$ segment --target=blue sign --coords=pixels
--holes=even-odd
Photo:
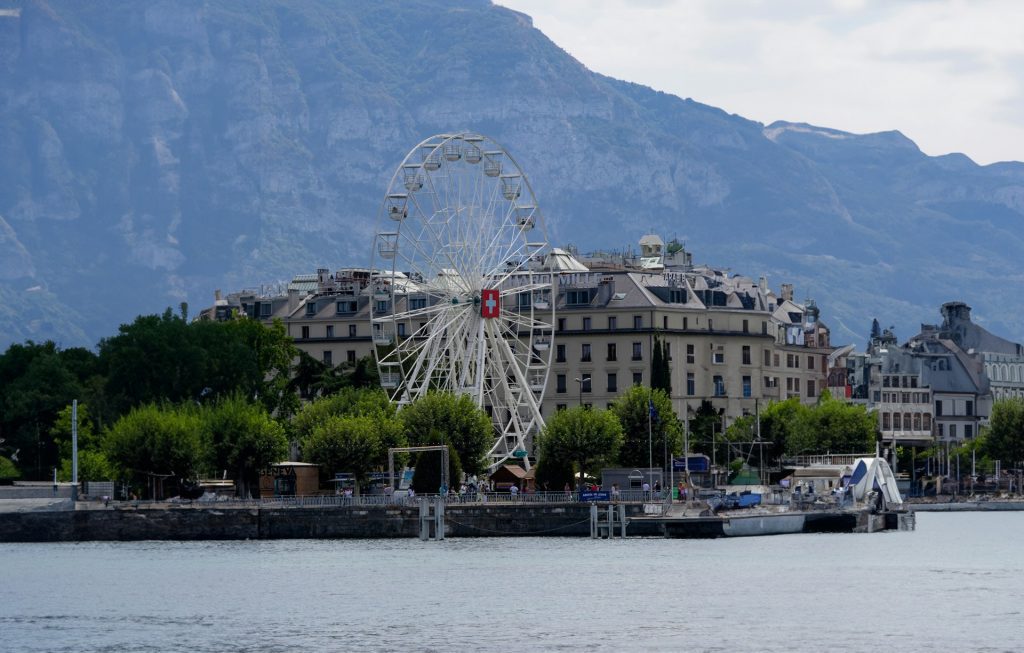
[[[609,491],[580,491],[580,501],[584,502],[609,501]]]
[[[677,458],[673,458],[673,469],[676,471],[684,471],[688,468],[689,472],[701,473],[705,473],[709,471],[709,457],[701,455],[699,456],[692,456],[688,457],[688,467],[687,464],[687,458],[681,457]]]

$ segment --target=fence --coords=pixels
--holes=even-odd
[[[145,500],[123,501],[118,504],[142,507],[171,505],[199,507],[216,506],[239,508],[305,508],[361,506],[416,506],[418,498],[425,496],[436,499],[438,494],[409,496],[403,495],[370,494],[350,497],[338,495],[285,496],[255,499],[241,499],[233,497],[220,497],[213,499],[157,501]],[[445,504],[451,505],[574,503],[594,503],[589,500],[581,501],[579,491],[558,491],[511,494],[507,492],[470,493],[451,493],[444,498]],[[648,492],[627,490],[619,492],[615,497],[609,492],[609,501],[627,503],[661,502],[667,499],[667,493]]]

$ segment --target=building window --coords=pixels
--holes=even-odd
[[[683,329],[686,330],[688,329],[688,316],[684,316],[683,319]]]
[[[334,336],[334,326],[332,325],[327,325],[326,328],[326,337],[329,338],[333,338]]]
[[[591,318],[589,317],[586,317],[582,318],[582,330],[587,331],[591,330]]]
[[[409,299],[409,306],[410,310],[418,310],[426,308],[426,297],[415,297]]]
[[[919,413],[913,413],[913,431],[922,431],[922,415]]]
[[[943,403],[940,399],[935,402],[935,416],[943,416]]]
[[[306,305],[306,316],[314,316],[316,313],[316,304],[317,303],[313,302]]]
[[[709,331],[713,331],[713,320],[709,318],[708,321],[708,329]]]
[[[617,361],[616,343],[607,343],[607,361]]]
[[[973,438],[973,426],[970,424],[964,424],[964,438]]]
[[[725,396],[726,392],[723,377],[720,375],[716,375],[713,377],[714,391],[714,396]]]
[[[322,355],[323,363],[328,366],[333,366],[333,354],[331,350],[325,350]]]
[[[695,391],[695,374],[691,372],[687,374],[686,380],[687,394],[688,396],[692,396],[696,394]]]
[[[608,330],[617,330],[617,317],[613,316],[608,316]]]
[[[749,327],[748,320],[743,318],[742,323],[742,332],[744,333],[748,333],[749,331]]]
[[[351,364],[356,364],[356,350],[347,350],[347,362]]]
[[[956,424],[949,424],[949,431],[948,435],[949,439],[953,440],[957,440],[957,431]]]
[[[308,339],[309,337],[309,326],[302,326],[301,329],[301,338],[304,339]]]
[[[891,428],[891,424],[890,413],[886,412],[882,414],[882,431],[889,431]]]
[[[695,364],[695,347],[692,343],[686,345],[686,363],[690,365]]]
[[[718,350],[713,353],[713,364],[724,364],[725,360],[724,351]]]
[[[272,307],[270,303],[265,302],[260,304],[260,317],[267,318],[271,316],[271,311]]]
[[[406,337],[406,323],[397,323],[397,335],[400,337]]]
[[[668,316],[666,315],[667,316],[663,316],[663,327],[662,325],[663,330],[667,330],[669,328],[668,325]]]
[[[566,344],[556,344],[556,362],[562,363],[566,362]]]
[[[589,305],[591,299],[589,290],[570,290],[566,292],[566,304],[569,306],[580,306]]]
[[[812,370],[816,369],[815,368],[814,361],[814,357],[809,355],[808,357],[807,355],[807,369]]]
[[[771,352],[768,350],[764,350],[763,355],[764,353],[763,359],[764,357],[764,366],[766,367],[770,367],[771,365]]]
[[[636,314],[633,318],[633,329],[640,329],[643,327],[643,323],[642,316]]]
[[[336,304],[336,313],[338,314],[353,313],[357,311],[357,307],[358,305],[356,301],[337,301]]]
[[[776,368],[780,366],[780,355],[776,353],[776,354],[773,355],[773,362],[772,366]]]
[[[558,403],[560,404],[556,404],[556,412],[561,412],[567,409],[567,405],[563,403]]]
[[[794,367],[794,356],[791,354],[787,354],[786,361],[786,365],[787,369],[790,369]]]
[[[388,310],[388,300],[378,300],[376,303],[376,313],[386,313]]]
[[[580,391],[583,393],[590,393],[592,389],[592,377],[589,375],[587,375],[578,380],[580,387]]]
[[[744,345],[742,348],[742,365],[751,365],[751,351],[750,346]]]
[[[557,374],[556,377],[556,393],[566,393],[566,374]]]
[[[564,318],[558,318],[557,325],[557,329],[560,333],[561,332],[566,330],[566,319]]]
[[[762,324],[762,330],[761,328],[762,335],[767,335],[768,333],[768,323],[763,321]]]
[[[349,337],[356,337],[357,333],[357,325],[351,323],[348,327],[348,333]]]
[[[607,373],[607,392],[617,392],[617,373]]]
[[[893,431],[902,431],[902,424],[901,420],[902,418],[901,413],[893,413]]]
[[[807,391],[806,397],[815,397],[816,385],[814,380],[807,380],[806,385]]]
[[[583,343],[581,346],[581,362],[591,362],[591,345],[588,343]]]
[[[973,400],[966,400],[966,410],[965,414],[968,416],[974,416],[974,404]],[[965,433],[965,437],[970,437],[966,432]]]
[[[752,391],[751,376],[742,376],[742,385],[743,397],[748,398],[752,396]]]
[[[926,432],[931,430],[931,415],[928,413],[923,413],[923,428]]]
[[[632,360],[637,361],[642,360],[642,342],[632,342]]]
[[[632,381],[633,385],[643,385],[643,376],[642,372],[632,372]]]
[[[944,425],[940,423],[937,423],[937,434],[940,439],[944,438]]]

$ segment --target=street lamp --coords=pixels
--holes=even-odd
[[[579,400],[579,406],[582,407],[582,395],[584,387],[584,384],[588,384],[591,380],[591,376],[584,376],[581,378],[575,378],[575,380],[579,385],[579,394],[578,392]]]

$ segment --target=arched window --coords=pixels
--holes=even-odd
[[[931,414],[926,412],[923,416],[923,429],[930,432],[931,428]]]
[[[903,424],[904,429],[908,431],[912,429],[912,419],[910,413],[904,413]]]
[[[891,428],[891,424],[890,413],[884,412],[882,415],[882,431],[889,431]]]
[[[913,416],[913,431],[920,431],[922,428],[922,417],[920,413],[915,413]]]
[[[898,431],[902,430],[901,423],[901,413],[893,413],[893,430]]]

